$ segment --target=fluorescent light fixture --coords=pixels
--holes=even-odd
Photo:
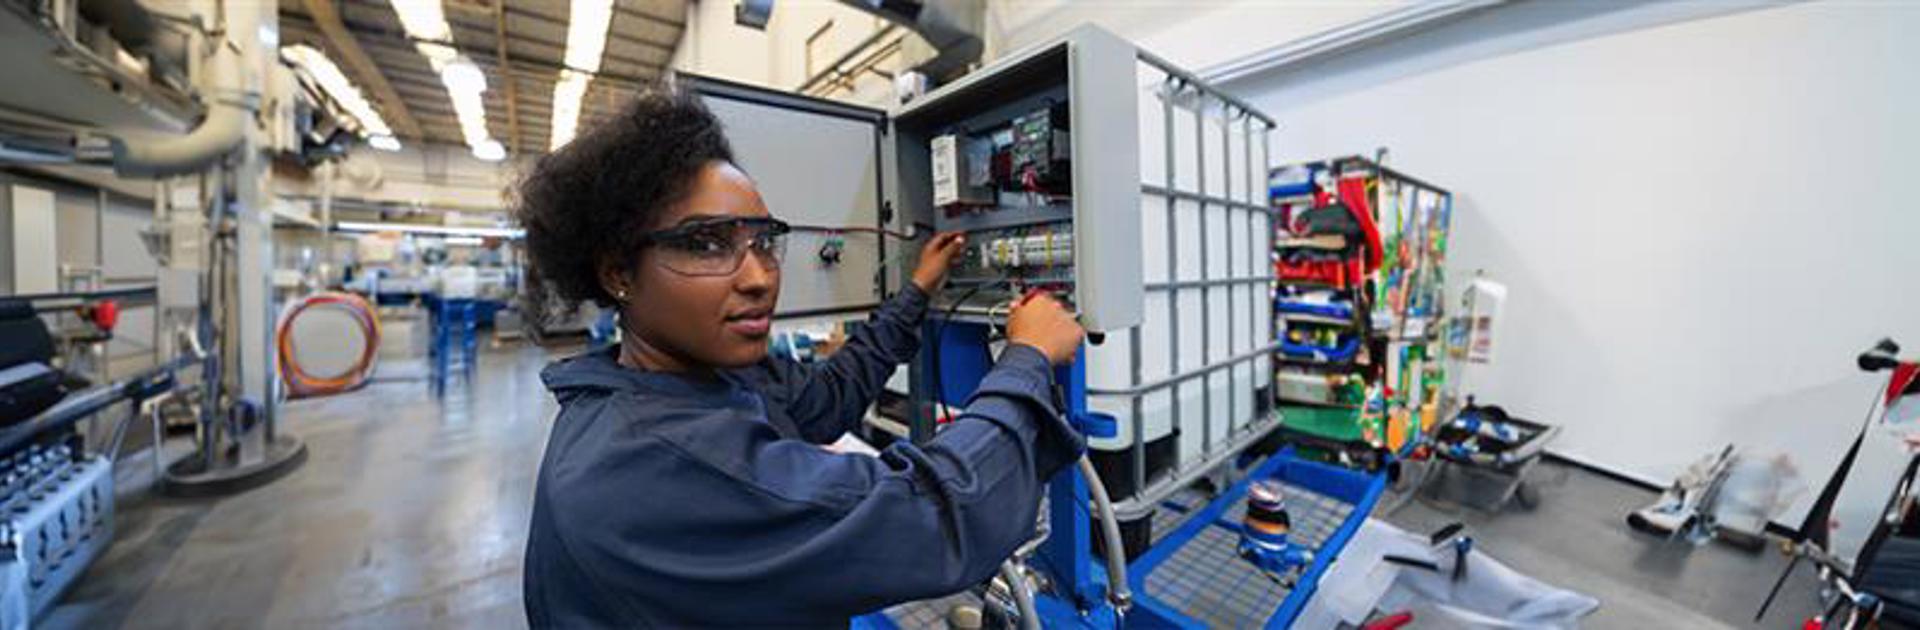
[[[444,13],[441,0],[391,0],[391,4],[407,34],[415,39],[439,41],[451,41],[451,30]]]
[[[295,45],[280,49],[281,56],[311,78],[328,97],[340,106],[362,134],[371,138],[385,138],[384,143],[390,143],[392,148],[386,150],[397,150],[399,145],[388,125],[364,95],[344,74],[334,62],[318,49],[305,45]],[[384,148],[379,144],[375,144],[376,148]]]
[[[504,146],[496,140],[488,139],[481,143],[472,146],[471,151],[475,158],[486,161],[501,161],[507,156]]]
[[[444,84],[450,92],[457,94],[479,94],[484,92],[487,87],[485,75],[479,68],[470,61],[463,58],[458,58],[453,61],[446,63],[440,72]]]
[[[491,138],[486,121],[484,94],[487,88],[485,75],[477,65],[454,47],[450,24],[446,20],[441,0],[388,0],[407,34],[414,42],[415,49],[428,60],[446,88],[465,142],[477,157],[484,159],[504,159],[504,147]],[[501,158],[482,157],[499,153]]]
[[[484,244],[484,240],[480,237],[460,236],[451,236],[442,240],[444,244],[450,246],[480,246]]]
[[[570,17],[565,55],[565,65],[591,72],[598,71],[613,11],[613,0],[573,0],[570,4]]]
[[[564,62],[566,66],[554,88],[551,121],[550,149],[559,149],[575,136],[583,100],[593,76],[600,68],[613,12],[613,0],[572,0]]]
[[[392,152],[401,150],[401,145],[397,139],[390,135],[374,135],[367,138],[368,145],[375,149]]]
[[[569,69],[562,71],[560,79],[555,85],[552,101],[550,149],[556,150],[568,143],[577,134],[580,110],[592,76]]]
[[[404,223],[384,223],[341,221],[335,223],[335,229],[343,231],[364,232],[392,232],[449,236],[512,238],[521,238],[524,234],[524,230],[515,228],[462,227]]]

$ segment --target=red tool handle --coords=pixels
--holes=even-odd
[[[1414,615],[1409,611],[1403,611],[1367,623],[1363,626],[1363,630],[1395,630],[1411,623]]]

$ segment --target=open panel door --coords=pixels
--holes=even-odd
[[[883,111],[703,77],[680,74],[681,83],[700,94],[707,106],[722,122],[738,163],[755,181],[773,215],[799,228],[790,236],[782,269],[782,289],[776,320],[858,313],[875,309],[884,295],[883,263],[903,245],[870,230],[884,226],[884,197],[881,147],[887,118]],[[821,247],[836,238],[844,243],[838,263],[822,259]],[[870,231],[834,234],[817,228],[850,228]]]

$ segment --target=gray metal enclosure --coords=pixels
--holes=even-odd
[[[1104,333],[1105,341],[1086,350],[1090,408],[1117,421],[1118,436],[1091,440],[1096,459],[1126,472],[1106,482],[1121,489],[1121,518],[1140,518],[1177,488],[1212,471],[1267,433],[1277,422],[1270,405],[1271,351],[1276,347],[1271,317],[1270,213],[1265,184],[1271,118],[1106,31],[1085,25],[1054,41],[1013,54],[883,116],[873,110],[709,80],[695,84],[726,122],[746,169],[760,181],[775,214],[795,223],[953,229],[983,237],[1036,224],[1072,243],[1072,260],[1047,264],[1048,286],[1064,287],[1089,330]],[[963,213],[935,205],[931,146],[936,137],[1001,125],[1024,112],[1059,106],[1070,118],[1070,194],[1048,199],[997,196],[991,207]],[[878,237],[848,238],[847,261],[826,267],[810,257],[815,241],[799,238],[792,242],[783,291],[782,316],[849,313],[872,308],[877,297],[898,286],[917,245]],[[1002,322],[1008,293],[1021,285],[962,265],[936,308],[961,320]],[[1009,285],[970,293],[960,287],[993,281]]]
[[[944,127],[1000,118],[1048,99],[1066,99],[1073,117],[1071,209],[1073,253],[1073,297],[1088,329],[1107,333],[1105,343],[1087,347],[1089,407],[1118,421],[1119,435],[1089,442],[1097,457],[1125,474],[1105,480],[1128,498],[1119,505],[1122,519],[1143,517],[1171,492],[1214,469],[1266,434],[1277,421],[1270,406],[1271,352],[1276,346],[1271,317],[1271,211],[1267,204],[1268,137],[1275,124],[1265,114],[1105,31],[1087,25],[1053,42],[1013,54],[898,111],[893,124],[898,167],[897,201],[907,216],[948,229],[976,229],[1023,218],[1002,213],[946,217],[933,206],[927,143]],[[970,303],[953,307],[962,319],[994,318],[992,308]]]
[[[875,229],[881,226],[885,197],[882,147],[887,116],[879,110],[787,94],[703,77],[683,77],[683,81],[700,95],[707,106],[722,122],[740,168],[750,174],[773,214],[797,226],[807,226],[789,236],[788,257],[783,267],[781,300],[776,317],[784,319],[855,314],[876,308],[886,286],[883,265],[900,248],[880,234],[840,232],[815,228]],[[832,237],[844,242],[843,255],[836,261],[825,261],[815,253]]]

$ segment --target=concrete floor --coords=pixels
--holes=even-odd
[[[535,472],[555,407],[536,376],[550,353],[530,346],[488,352],[471,386],[453,386],[444,400],[434,400],[421,380],[381,380],[354,394],[287,404],[287,429],[307,442],[312,457],[290,477],[240,495],[216,500],[160,499],[146,492],[151,460],[131,456],[121,463],[117,542],[45,621],[49,628],[518,628],[526,625],[520,603],[520,564]],[[1413,531],[1429,531],[1457,519],[1470,524],[1485,550],[1523,572],[1598,597],[1604,606],[1587,621],[1590,628],[1798,627],[1791,619],[1812,609],[1811,581],[1802,571],[1765,627],[1751,624],[1751,614],[1783,563],[1777,553],[1750,554],[1714,545],[1699,548],[1654,539],[1629,531],[1622,520],[1626,510],[1650,501],[1650,493],[1582,471],[1545,465],[1538,471],[1546,499],[1540,510],[1495,515],[1413,502],[1389,519]],[[176,457],[188,448],[176,439],[170,446]]]

